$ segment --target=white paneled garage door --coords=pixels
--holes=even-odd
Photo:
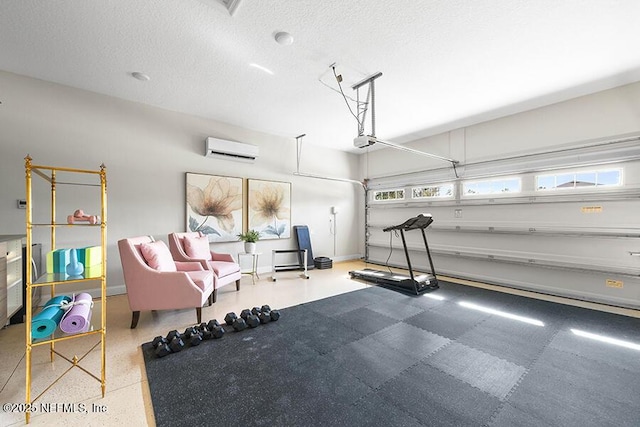
[[[402,267],[407,266],[400,237],[381,230],[421,213],[432,213],[435,222],[426,231],[437,274],[464,278],[546,293],[634,308],[640,308],[640,148],[638,140],[587,148],[541,154],[468,165],[456,171],[448,168],[370,180],[368,184],[366,214],[366,259],[371,263]],[[414,270],[429,271],[428,262],[420,232],[407,232],[406,237]]]

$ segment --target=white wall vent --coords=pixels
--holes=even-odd
[[[211,137],[207,137],[205,143],[205,156],[228,160],[232,160],[251,163],[255,161],[259,154],[259,147],[254,145],[243,143],[219,139]]]

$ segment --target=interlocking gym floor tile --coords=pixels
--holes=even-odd
[[[468,331],[480,322],[488,318],[491,315],[484,313],[466,309],[448,303],[420,313],[415,316],[405,319],[405,322],[446,338],[454,339]]]
[[[283,338],[291,339],[300,342],[313,349],[320,354],[324,354],[339,348],[348,343],[362,338],[365,335],[353,329],[344,327],[341,323],[332,318],[315,318],[310,314],[309,318],[306,322],[291,330],[288,334],[284,333]]]
[[[335,316],[334,319],[350,328],[367,335],[371,334],[397,322],[397,320],[364,307]]]
[[[577,355],[581,357],[600,362],[622,369],[628,370],[640,375],[640,351],[636,349],[622,347],[609,343],[600,341],[577,335],[568,330],[563,330],[556,335],[548,347],[558,350]],[[609,337],[619,339],[618,335]],[[634,344],[640,345],[640,341]]]
[[[437,306],[442,305],[446,303],[446,300],[440,299],[440,295],[437,290],[432,292],[423,294],[418,296],[414,296],[408,297],[407,304],[426,310],[430,309]]]
[[[405,294],[383,287],[372,284],[362,292],[377,295],[382,297],[386,300],[404,301],[409,296]]]
[[[493,418],[488,424],[489,427],[515,427],[513,426],[522,427],[553,427],[552,425],[547,423],[541,419],[533,417],[532,415],[524,412],[507,403],[506,403]]]
[[[547,424],[559,426],[637,426],[640,419],[640,386],[637,374],[605,364],[551,348],[547,348],[508,399],[509,403],[520,411],[527,413],[534,419],[541,419]]]
[[[210,425],[212,412],[195,410],[193,408],[208,408],[225,407],[225,411],[216,414],[215,422],[221,425],[233,425],[243,416],[249,419],[259,413],[265,400],[265,391],[268,384],[256,367],[248,364],[220,369],[214,361],[204,365],[196,366],[190,364],[164,366],[162,373],[154,375],[155,388],[165,388],[169,390],[189,390],[189,393],[156,393],[153,401],[157,425],[178,425],[183,426]],[[184,350],[180,353],[167,356],[161,361],[169,361],[176,356],[189,352],[196,352],[197,348]]]
[[[371,387],[374,388],[387,381],[418,361],[420,357],[406,355],[380,342],[375,340],[369,336],[344,346],[333,352],[328,354],[327,357],[332,359],[337,365],[343,368]]]
[[[524,367],[515,364],[473,348],[454,342],[440,350],[427,359],[425,363],[435,367],[475,387],[500,399],[504,399],[526,371]]]
[[[325,398],[334,398],[345,404],[351,404],[373,390],[370,387],[343,368],[336,366],[333,359],[325,355],[315,357],[297,365],[287,372],[287,376],[302,384],[305,389],[303,394],[314,399]]]
[[[640,318],[626,316],[609,313],[595,311],[577,307],[572,307],[566,314],[567,320],[566,325],[569,327],[587,331],[596,334],[608,336],[613,336],[618,339],[631,341],[640,344]]]
[[[336,296],[313,302],[312,304],[307,304],[308,309],[330,317],[342,314],[353,310],[359,308],[384,301],[384,297],[374,293],[366,292],[353,292]]]
[[[411,367],[396,377],[383,384],[377,392],[383,400],[392,403],[405,412],[421,421],[424,425],[435,426],[453,426],[457,427],[468,426],[481,426],[489,420],[493,412],[499,407],[501,402],[495,397],[488,394],[428,365],[420,363]]]
[[[370,335],[370,337],[409,356],[417,357],[421,359],[427,357],[443,346],[450,342],[449,339],[433,334],[422,329],[405,323],[397,323]]]
[[[537,319],[544,323],[546,328],[550,328],[556,330],[560,329],[568,318],[571,311],[571,307],[565,305],[537,299],[523,297],[519,297],[519,299],[515,301],[503,310],[519,316]]]
[[[498,310],[504,310],[515,303],[518,303],[520,297],[511,294],[482,289],[480,289],[481,292],[476,291],[467,295],[459,297],[456,302],[462,302],[462,301],[476,304],[485,307]]]
[[[375,426],[384,424],[388,425],[408,427],[415,427],[424,426],[418,420],[407,413],[390,402],[383,399],[377,394],[372,393],[357,401],[354,406],[354,410],[346,412],[336,412],[330,425],[350,427],[353,426]]]
[[[407,318],[421,313],[423,309],[404,303],[398,302],[386,302],[374,304],[367,306],[367,308],[374,311],[397,320],[403,320]]]
[[[549,343],[555,333],[553,329],[524,323],[514,320],[493,316],[471,329],[456,340],[459,343],[476,348],[524,367],[529,367]]]

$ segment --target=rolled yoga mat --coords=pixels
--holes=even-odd
[[[73,333],[87,332],[89,331],[93,304],[91,295],[87,293],[81,293],[75,296],[70,304],[71,308],[63,315],[59,324],[60,328],[63,332],[72,334]]]
[[[65,312],[61,305],[71,302],[72,298],[64,295],[60,295],[53,298],[48,301],[41,312],[32,317],[31,330],[32,339],[40,339],[48,337],[54,333]]]

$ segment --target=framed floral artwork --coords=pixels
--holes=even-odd
[[[291,183],[283,182],[248,179],[248,228],[253,229],[259,232],[261,240],[273,239],[283,239],[291,237],[291,219],[290,215],[291,207]]]
[[[208,236],[210,242],[221,242],[238,241],[237,234],[242,233],[243,213],[243,178],[186,173],[186,230],[193,232],[198,231]]]

